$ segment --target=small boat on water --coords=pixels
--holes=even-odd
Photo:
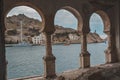
[[[66,46],[70,45],[70,42],[68,42],[63,45]]]
[[[64,46],[67,46],[71,44],[69,44],[64,44]]]
[[[69,40],[63,45],[66,46],[67,46],[71,44],[71,41]]]

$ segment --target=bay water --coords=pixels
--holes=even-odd
[[[7,69],[7,75],[9,79],[13,78],[17,78],[29,76],[38,75],[43,75],[44,71],[43,56],[45,56],[45,46],[31,46],[27,47],[6,47],[6,58],[8,62]],[[61,44],[62,45],[53,45],[52,48],[53,53],[56,58],[56,71],[57,73],[61,73],[61,72],[73,69],[76,69],[80,67],[80,57],[79,57],[81,50],[81,45],[79,44],[70,44],[69,46],[65,46]],[[104,52],[107,47],[108,46],[104,43],[96,43],[92,44],[88,44],[88,50],[91,55],[91,66],[94,66],[100,64],[104,64],[105,62],[105,54]]]

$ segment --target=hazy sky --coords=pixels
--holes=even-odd
[[[8,14],[7,16],[17,15],[20,14],[24,14],[29,17],[41,20],[41,18],[38,12],[32,8],[25,6],[18,6],[20,7],[16,7],[11,10]]]
[[[63,9],[58,11],[57,12],[55,16],[54,24],[57,25],[58,25],[62,26],[76,29],[77,27],[77,22],[78,24],[76,17],[75,19],[74,15],[71,15],[73,14],[68,11]],[[16,7],[11,10],[8,14],[7,16],[17,15],[20,14],[24,14],[29,17],[37,19],[41,21],[41,18],[37,11],[29,7],[25,6],[18,6],[20,7]],[[100,16],[94,13],[91,17],[90,20],[90,24],[91,32],[94,32],[96,30],[97,33],[104,37],[103,28],[103,24],[102,20]]]

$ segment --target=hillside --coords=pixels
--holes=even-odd
[[[36,36],[37,36],[41,33],[40,30],[42,27],[42,22],[40,22],[40,21],[36,19],[30,18],[23,14],[21,14],[12,16],[6,18],[6,30],[5,34],[6,38],[5,37],[6,43],[11,43],[11,41],[14,43],[16,43],[16,39],[19,43],[20,39],[20,37],[21,23],[22,21],[23,31],[23,38],[27,41],[31,42],[30,40],[32,39],[27,39],[28,37],[30,38]],[[55,25],[56,30],[53,35],[52,39],[54,43],[60,42],[64,42],[71,41],[73,43],[80,43],[81,39],[80,37],[81,35],[75,30],[70,28],[66,28],[62,26]],[[97,33],[89,33],[88,35],[87,42],[90,43],[103,42],[103,41],[99,36]],[[69,36],[75,37],[75,39],[73,39]]]

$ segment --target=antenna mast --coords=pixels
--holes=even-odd
[[[20,21],[21,29],[21,42],[23,42],[23,34],[22,29],[23,25],[22,27],[23,23],[24,22]]]

